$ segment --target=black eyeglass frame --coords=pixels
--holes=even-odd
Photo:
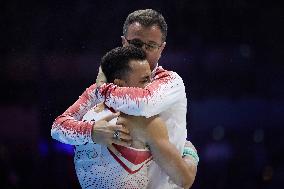
[[[126,40],[129,44],[139,48],[143,48],[144,45],[145,47],[145,49],[150,51],[154,51],[159,49],[163,44],[160,45],[156,44],[149,44],[142,41],[138,39],[135,39],[129,40],[125,38]]]

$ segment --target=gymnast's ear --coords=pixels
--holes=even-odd
[[[121,79],[114,79],[114,84],[121,87],[126,87],[127,86],[126,81],[125,81]]]

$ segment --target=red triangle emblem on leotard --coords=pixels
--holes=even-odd
[[[147,149],[136,149],[131,147],[127,147],[116,144],[113,144],[114,148],[122,155],[118,156],[112,152],[108,147],[108,149],[110,153],[114,158],[125,170],[131,174],[135,173],[141,169],[145,164],[152,160],[152,156],[151,152]]]

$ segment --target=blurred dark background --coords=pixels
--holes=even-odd
[[[284,16],[282,6],[272,1],[263,4],[258,1],[239,0],[139,1],[96,1],[92,0],[26,1],[7,0],[0,2],[0,80],[1,87],[0,100],[1,127],[0,138],[0,188],[47,188],[79,188],[73,165],[73,150],[71,146],[61,144],[51,139],[50,131],[53,120],[71,105],[85,89],[95,81],[101,56],[110,49],[121,45],[122,25],[129,12],[139,9],[152,8],[161,12],[168,23],[168,31],[167,46],[159,63],[165,68],[176,71],[184,80],[188,97],[188,139],[192,141],[198,150],[200,158],[194,189],[231,189],[238,188],[277,189],[282,187],[284,175],[283,152],[284,83],[283,51]]]

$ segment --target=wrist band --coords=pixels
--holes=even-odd
[[[196,151],[189,147],[184,147],[183,154],[183,156],[191,156],[193,158],[194,162],[196,165],[197,167],[199,160],[198,154],[195,152]]]

